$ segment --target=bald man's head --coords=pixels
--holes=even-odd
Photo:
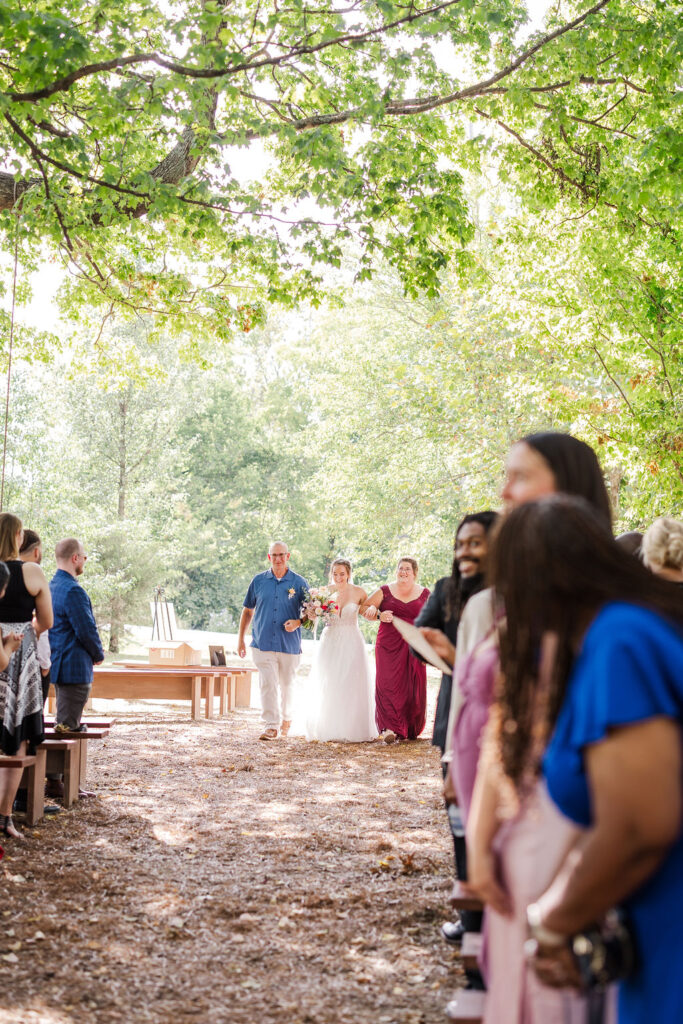
[[[58,568],[68,572],[75,577],[82,574],[87,559],[81,542],[75,538],[67,538],[58,542],[55,548],[55,557]]]

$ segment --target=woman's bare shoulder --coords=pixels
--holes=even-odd
[[[23,563],[22,570],[24,582],[29,593],[35,596],[37,593],[48,585],[46,577],[41,567],[35,563],[30,562]]]

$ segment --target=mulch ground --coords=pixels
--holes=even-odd
[[[439,924],[448,917],[448,896],[452,878],[452,851],[441,797],[438,753],[425,739],[403,746],[310,744],[298,738],[260,744],[257,711],[239,711],[222,720],[191,723],[185,710],[119,713],[109,738],[90,742],[89,782],[100,795],[27,831],[26,843],[7,840],[0,870],[0,1017],[5,1024],[83,1024],[113,1022],[250,1022],[298,1024],[443,1024],[445,1003],[462,979],[458,958],[439,937]]]

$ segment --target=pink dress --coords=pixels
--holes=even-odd
[[[536,776],[532,766],[539,763],[544,744],[542,731],[534,735],[532,729],[532,749],[529,753],[527,771],[517,788],[504,774],[498,759],[491,761],[494,748],[487,745],[480,761],[480,770],[500,772],[500,806],[509,808],[510,814],[502,821],[494,840],[493,851],[497,858],[499,879],[511,899],[513,910],[511,916],[502,916],[487,906],[484,918],[484,946],[480,967],[487,984],[483,1024],[584,1024],[587,1019],[586,999],[574,989],[555,989],[542,984],[526,961],[524,946],[528,936],[526,908],[543,895],[584,830],[561,814],[548,795],[544,781]],[[538,694],[537,721],[545,720],[544,703],[548,689],[548,668],[552,663],[552,637],[543,649]],[[607,1004],[604,1024],[614,1024],[615,1018],[613,986]],[[493,722],[484,743],[490,744],[497,731]]]
[[[464,660],[458,668],[456,683],[462,697],[462,702],[458,711],[453,729],[450,769],[451,776],[465,824],[469,813],[481,746],[482,734],[487,723],[494,690],[495,679],[499,664],[499,651],[493,635],[490,631]]]
[[[426,717],[426,666],[413,655],[408,645],[391,623],[380,622],[376,644],[375,719],[378,731],[391,730],[398,736],[414,740],[424,729]],[[413,623],[430,595],[426,587],[416,599],[405,603],[394,596],[387,584],[381,587],[383,596],[379,611],[392,611],[398,618]]]
[[[487,985],[483,1024],[586,1024],[586,1000],[573,990],[551,988],[542,984],[525,961],[524,944],[527,937],[526,908],[546,891],[581,830],[561,814],[549,798],[543,782],[539,781],[523,800],[517,815],[502,825],[496,837],[495,846],[499,861],[500,879],[513,901],[513,916],[505,917],[486,907],[484,928],[485,942],[481,966]]]

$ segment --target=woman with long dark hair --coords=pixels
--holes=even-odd
[[[564,493],[582,497],[589,502],[606,525],[611,529],[612,518],[611,509],[602,471],[595,452],[588,444],[568,434],[549,431],[526,435],[512,445],[506,461],[505,477],[501,493],[506,512],[523,503],[554,493]],[[488,589],[474,596],[468,603],[463,613],[459,629],[458,658],[468,656],[472,649],[490,632],[494,624],[494,610],[490,598],[492,592]],[[445,633],[430,629],[425,635],[448,664],[454,664],[456,647]],[[447,752],[454,719],[452,708],[447,731]]]
[[[573,994],[557,994],[542,987],[526,968],[522,948],[526,927],[525,908],[551,876],[573,835],[545,794],[537,789],[535,767],[543,747],[526,750],[524,778],[511,782],[500,770],[499,734],[491,722],[485,730],[489,704],[493,700],[499,663],[496,620],[502,620],[503,608],[496,606],[491,589],[474,596],[466,607],[460,626],[455,680],[465,699],[457,717],[452,712],[449,727],[449,748],[453,748],[451,772],[465,817],[468,849],[468,878],[488,904],[500,892],[499,873],[505,875],[505,899],[489,911],[484,969],[488,985],[485,1014],[486,1024],[559,1024],[581,1020],[585,1008]],[[569,435],[552,432],[528,435],[513,445],[508,456],[502,496],[508,511],[540,497],[560,492],[578,495],[590,502],[607,533],[611,531],[611,511],[603,475],[594,451],[587,444]],[[471,848],[477,852],[475,871],[469,862]],[[496,721],[499,710],[494,706],[492,718]],[[502,815],[506,816],[504,827],[500,828]],[[478,778],[473,797],[475,771]]]
[[[557,495],[514,510],[502,525],[492,554],[491,577],[508,613],[501,639],[500,745],[503,771],[517,784],[525,776],[531,748],[542,747],[553,733],[542,764],[549,793],[564,815],[585,830],[572,844],[550,884],[528,910],[530,927],[540,945],[539,974],[547,982],[561,984],[573,980],[567,939],[622,901],[634,927],[638,958],[634,975],[620,984],[618,1024],[683,1020],[683,977],[672,966],[683,961],[683,936],[679,921],[683,910],[682,745],[683,707],[683,603],[679,587],[650,573],[616,544],[595,512],[585,502]],[[505,913],[511,894],[489,887],[489,902]],[[537,653],[544,643],[553,648],[543,673]],[[475,850],[471,862],[473,876],[479,869]]]

